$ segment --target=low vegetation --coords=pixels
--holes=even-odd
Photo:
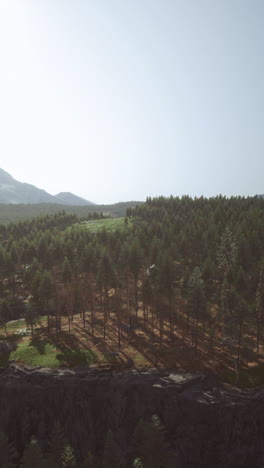
[[[110,218],[106,219],[94,220],[82,221],[82,223],[75,224],[72,228],[79,229],[85,229],[90,232],[92,233],[96,233],[103,230],[110,231],[123,230],[129,226],[131,226],[132,220],[125,217],[122,217],[118,218]]]

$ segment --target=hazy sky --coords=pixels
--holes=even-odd
[[[106,203],[129,200],[144,200],[146,196],[169,195],[213,196],[220,193],[228,195],[254,195],[264,191],[264,0],[0,0],[0,166],[20,181],[32,183],[54,194],[61,191],[70,191],[98,203]]]

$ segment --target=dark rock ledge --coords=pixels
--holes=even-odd
[[[130,370],[118,371],[108,367],[97,368],[55,369],[20,367],[13,363],[6,368],[0,368],[0,430],[5,431],[21,450],[29,434],[33,434],[41,440],[45,441],[55,420],[61,421],[69,438],[81,455],[86,455],[89,450],[96,452],[101,450],[107,430],[111,427],[115,438],[124,452],[128,453],[134,427],[140,418],[149,420],[153,414],[158,414],[165,427],[174,453],[175,467],[230,467],[258,468],[264,466],[264,388],[241,390],[219,384],[213,376],[196,373],[178,373],[174,371],[149,369],[145,371]]]

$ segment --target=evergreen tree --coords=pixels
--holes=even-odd
[[[261,336],[262,327],[264,320],[264,262],[263,260],[260,268],[259,279],[259,280],[256,293],[256,315],[257,337],[257,343],[256,348],[257,346],[257,352],[259,352],[259,347]]]
[[[134,240],[131,245],[130,249],[128,253],[129,267],[134,279],[134,287],[135,303],[135,307],[136,317],[138,313],[138,283],[140,270],[142,266],[143,258],[143,252],[139,243],[137,240]]]
[[[16,466],[17,454],[14,448],[13,444],[9,444],[7,436],[4,433],[0,432],[0,467],[3,468],[15,468]]]
[[[89,452],[82,466],[82,468],[99,468],[98,464],[96,462],[95,458],[91,452]]]
[[[33,338],[34,326],[37,322],[39,317],[38,315],[38,311],[36,305],[33,303],[31,302],[27,304],[27,306],[25,316],[25,321],[26,325],[31,327],[31,334]]]
[[[61,458],[66,442],[64,431],[62,426],[59,422],[55,422],[55,423],[51,432],[48,443],[48,449],[47,451],[48,455],[48,459],[50,462],[60,464],[61,462]]]
[[[170,466],[170,452],[168,444],[165,437],[165,431],[158,417],[154,415],[151,422],[147,422],[141,419],[136,426],[134,433],[134,449],[136,454],[144,468],[166,468]]]
[[[42,453],[40,448],[37,442],[33,437],[30,442],[26,447],[23,454],[20,466],[24,468],[44,468],[44,461]]]
[[[6,328],[6,326],[7,322],[11,320],[11,314],[9,304],[7,300],[5,299],[3,299],[0,303],[0,326],[5,328],[5,333],[7,333]]]
[[[72,278],[72,269],[69,261],[67,257],[65,257],[64,260],[62,270],[62,274],[63,282],[66,283],[70,282]]]
[[[63,450],[61,456],[61,464],[62,468],[74,468],[76,465],[76,461],[72,447],[68,444],[63,448]]]
[[[236,259],[237,255],[237,242],[234,237],[229,228],[227,227],[222,235],[220,244],[218,248],[217,255],[217,260],[219,269],[222,273],[221,294],[221,310],[222,316],[224,320],[227,312],[225,308],[228,285],[227,277],[231,267],[234,263]]]
[[[125,465],[120,447],[118,445],[115,441],[111,430],[109,430],[106,437],[104,449],[103,460],[103,467],[106,468],[123,468],[126,466]]]
[[[193,322],[193,341],[195,345],[195,348],[197,348],[198,340],[198,326],[200,322],[204,325],[204,323],[206,316],[207,309],[206,308],[206,303],[204,289],[204,283],[202,278],[200,269],[196,266],[189,280],[188,287],[189,285],[188,300],[188,304],[190,312]]]
[[[44,265],[46,264],[48,256],[48,242],[45,236],[46,235],[42,235],[39,241],[37,249],[38,257],[39,261]]]
[[[41,277],[38,290],[38,294],[40,302],[41,305],[47,315],[48,334],[49,334],[50,328],[50,311],[49,302],[51,298],[53,289],[53,281],[50,272],[46,271],[45,270],[41,276]]]
[[[134,459],[133,464],[133,468],[144,468],[143,464],[140,458],[138,457]]]

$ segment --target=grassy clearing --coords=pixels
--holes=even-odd
[[[22,363],[28,365],[33,366],[50,367],[52,368],[59,367],[60,362],[57,358],[57,353],[53,346],[49,344],[45,344],[44,346],[40,347],[32,346],[27,343],[19,343],[19,344],[16,350],[10,353],[10,360],[14,360]]]
[[[53,344],[44,342],[39,340],[34,340],[31,342],[22,342],[18,344],[16,349],[10,353],[0,353],[0,365],[2,366],[6,365],[8,361],[13,360],[24,365],[25,365],[55,368],[62,367],[71,367],[83,365],[89,366],[97,361],[97,355],[91,350],[75,349],[64,349],[58,350]]]
[[[163,342],[160,346],[160,333],[158,321],[154,321],[154,329],[149,321],[145,330],[144,327],[143,310],[138,310],[138,326],[130,331],[123,329],[121,339],[121,347],[118,346],[117,323],[116,315],[112,312],[107,322],[106,340],[103,339],[104,312],[98,307],[94,319],[94,338],[91,334],[91,316],[87,310],[85,329],[81,317],[76,314],[71,325],[71,332],[68,331],[68,318],[62,317],[61,321],[61,330],[58,336],[55,331],[54,322],[48,335],[46,317],[43,317],[34,330],[33,340],[29,329],[26,334],[19,334],[19,330],[26,328],[23,320],[9,323],[7,335],[2,328],[0,332],[0,341],[6,341],[14,345],[15,349],[9,353],[0,353],[0,366],[6,365],[10,360],[14,360],[20,364],[41,367],[57,368],[62,367],[113,365],[115,367],[122,369],[132,365],[136,368],[144,368],[149,367],[192,370],[211,371],[217,374],[221,381],[235,385],[236,377],[232,355],[215,342],[214,347],[210,347],[210,338],[205,334],[205,340],[200,342],[196,353],[190,341],[186,337],[184,347],[182,341],[182,331],[175,328],[172,342],[171,334],[168,323],[163,323]],[[241,387],[253,387],[264,383],[264,361],[262,357],[252,353],[251,358],[242,363],[239,380],[236,384]],[[123,310],[123,324],[128,324],[128,317]]]
[[[123,230],[132,225],[132,220],[128,218],[127,223],[127,225],[125,221],[126,217],[122,217],[120,218],[111,218],[87,221],[80,224],[75,224],[74,227],[80,229],[85,229],[91,232],[91,233],[95,233],[99,231],[104,229],[107,231]]]
[[[27,328],[26,324],[25,323],[25,319],[23,318],[21,319],[12,321],[7,323],[6,330],[8,335],[17,331],[17,330]],[[5,331],[3,327],[0,327],[0,340],[5,339],[9,339],[9,336],[5,336]],[[47,316],[41,316],[38,321],[39,323],[40,324],[41,324],[47,320]]]
[[[98,357],[97,353],[89,349],[74,348],[74,349],[61,345],[57,346],[56,344],[44,339],[39,338],[39,333],[43,326],[45,327],[47,318],[47,316],[41,317],[35,330],[35,335],[32,341],[30,329],[25,337],[16,333],[26,328],[24,319],[11,322],[7,325],[7,334],[5,334],[4,329],[0,328],[0,341],[6,341],[13,344],[17,348],[9,353],[0,353],[0,367],[7,365],[8,361],[13,360],[24,365],[25,365],[55,368],[62,367],[71,367],[83,365],[90,365],[98,362]]]

